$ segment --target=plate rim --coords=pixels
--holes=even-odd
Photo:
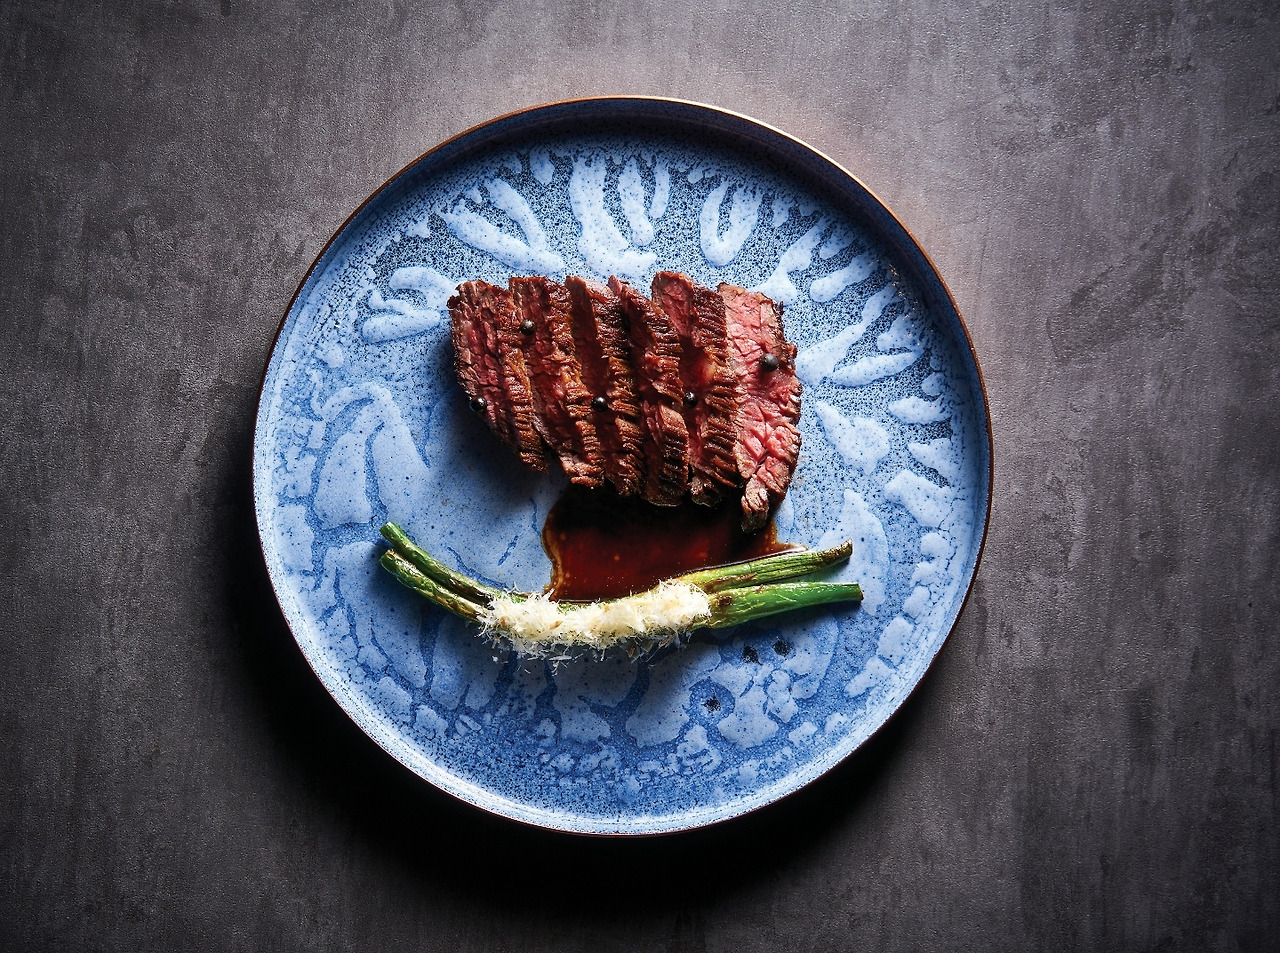
[[[858,176],[811,144],[768,123],[728,108],[672,97],[619,94],[566,98],[515,109],[474,125],[438,143],[401,167],[358,204],[332,232],[295,288],[272,335],[259,380],[254,408],[249,487],[258,549],[278,610],[300,654],[327,694],[360,731],[404,769],[439,791],[495,817],[537,829],[582,836],[612,838],[660,837],[699,830],[742,818],[786,801],[847,762],[892,724],[925,682],[958,627],[974,591],[988,539],[993,506],[995,477],[995,446],[989,395],[981,363],[969,328],[951,290],[931,256],[895,211]],[[550,811],[537,809],[544,821],[497,809],[499,805],[465,793],[478,786],[459,777],[457,788],[447,787],[408,763],[339,699],[301,642],[288,615],[267,554],[257,499],[261,465],[258,449],[265,389],[282,333],[298,301],[335,244],[364,211],[416,167],[448,147],[498,125],[542,112],[570,107],[640,104],[673,106],[726,119],[764,132],[808,153],[863,191],[889,218],[935,280],[957,322],[974,369],[981,398],[987,457],[987,489],[983,517],[972,570],[953,622],[909,689],[885,719],[847,752],[813,776],[775,797],[705,820],[653,830],[591,829],[552,823]],[[518,803],[507,796],[484,790],[489,799],[514,805]]]

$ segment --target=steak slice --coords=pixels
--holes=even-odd
[[[682,397],[680,374],[680,341],[667,315],[627,282],[612,276],[608,286],[618,297],[626,320],[641,417],[646,433],[644,444],[644,500],[657,505],[674,506],[682,502],[688,491],[689,466],[687,458],[689,435],[681,409]]]
[[[591,395],[591,415],[600,439],[604,472],[621,497],[640,495],[643,487],[643,432],[630,359],[624,316],[619,298],[603,285],[577,277],[568,277],[565,283],[569,292],[574,342],[584,384]]]
[[[499,439],[518,454],[523,463],[540,472],[548,470],[542,442],[534,426],[534,412],[531,389],[519,340],[520,332],[512,298],[506,289],[483,282],[474,281],[461,284],[448,302],[457,375],[470,399],[472,408],[482,415]]]
[[[534,428],[534,399],[520,346],[520,323],[509,290],[481,281],[465,281],[448,302],[452,325],[454,366],[474,409],[482,414],[500,440],[520,456],[521,462],[541,473],[547,472],[547,460],[543,452],[543,442]]]
[[[741,528],[749,533],[764,526],[771,508],[781,501],[788,488],[802,442],[797,426],[800,414],[801,385],[795,373],[796,347],[783,336],[782,307],[763,295],[723,283],[718,288],[728,317],[729,360],[742,390],[742,402],[738,412],[734,453],[739,475],[744,482]]]
[[[725,302],[719,294],[696,284],[685,275],[674,272],[660,272],[654,277],[652,285],[653,302],[668,316],[681,344],[680,370],[682,401],[681,410],[689,436],[690,495],[697,504],[713,505],[730,489],[739,486],[738,471],[734,454],[736,417],[741,400],[729,361]]]
[[[535,429],[557,456],[572,483],[598,489],[603,483],[602,453],[590,406],[591,394],[582,382],[572,331],[569,294],[565,286],[543,277],[512,277],[509,284],[520,326],[524,360],[532,390]]]

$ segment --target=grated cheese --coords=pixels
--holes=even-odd
[[[708,620],[711,616],[710,599],[704,591],[688,582],[665,581],[652,589],[619,599],[581,605],[554,601],[540,594],[521,599],[500,596],[480,612],[479,620],[487,632],[510,640],[518,652],[527,655],[546,655],[560,648],[585,647],[601,650],[628,640],[648,641],[655,644],[672,639]]]

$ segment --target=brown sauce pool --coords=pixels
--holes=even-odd
[[[552,561],[552,577],[546,593],[555,599],[584,601],[618,597],[646,590],[661,580],[690,571],[746,560],[799,547],[778,542],[772,519],[759,533],[746,534],[739,528],[740,506],[735,496],[716,508],[699,506],[687,501],[678,507],[658,507],[639,500],[619,498],[612,490],[589,490],[572,485],[549,512],[542,534],[543,547]]]

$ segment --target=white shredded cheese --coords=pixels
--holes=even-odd
[[[559,603],[540,594],[523,598],[499,597],[480,612],[479,620],[488,632],[509,639],[521,654],[542,655],[557,647],[584,647],[603,649],[620,642],[635,639],[657,641],[686,632],[709,619],[711,614],[709,597],[704,591],[689,583],[666,581],[642,593],[613,600],[586,604]]]

